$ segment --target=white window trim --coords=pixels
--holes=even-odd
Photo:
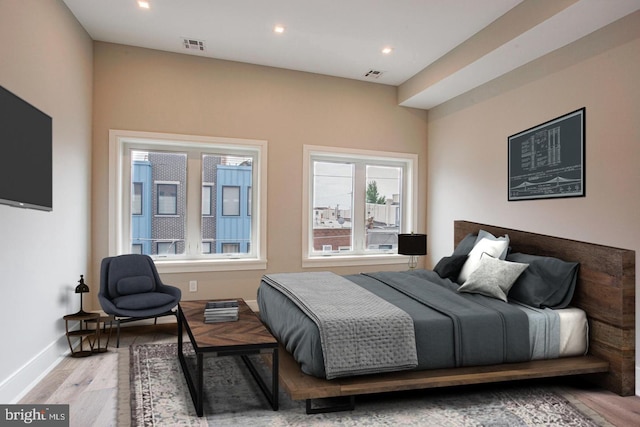
[[[319,146],[303,145],[303,186],[302,209],[302,267],[325,267],[364,266],[386,264],[406,264],[407,260],[406,256],[395,254],[378,253],[366,254],[358,254],[340,253],[329,256],[317,255],[311,255],[309,250],[313,237],[313,221],[311,208],[312,202],[312,194],[310,187],[313,171],[311,158],[326,155],[328,159],[334,158],[337,154],[343,159],[351,158],[360,160],[364,158],[379,160],[383,163],[390,159],[395,162],[400,161],[406,164],[406,172],[403,176],[403,193],[409,196],[403,213],[401,234],[417,230],[418,210],[418,155],[414,154]]]
[[[252,203],[255,227],[251,230],[252,234],[251,241],[259,243],[256,248],[255,258],[238,258],[228,257],[213,259],[182,259],[174,260],[154,259],[156,266],[160,273],[172,273],[243,270],[265,270],[267,266],[267,244],[266,240],[267,206],[267,141],[263,140],[242,139],[137,131],[110,129],[109,134],[109,162],[108,255],[113,256],[129,252],[129,242],[122,238],[124,231],[129,230],[129,224],[125,224],[125,219],[129,217],[131,207],[124,202],[129,199],[130,188],[123,186],[124,167],[130,168],[130,165],[124,165],[122,160],[125,146],[138,145],[142,147],[152,142],[156,149],[158,145],[194,147],[202,148],[203,144],[214,144],[218,147],[227,148],[231,151],[239,146],[257,149],[258,153],[255,166],[257,179],[252,185],[259,191],[253,191],[254,199]]]

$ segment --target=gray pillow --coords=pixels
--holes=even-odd
[[[516,280],[528,266],[528,264],[504,261],[490,256],[486,254],[482,254],[479,266],[470,274],[468,279],[458,288],[458,292],[475,293],[502,300],[507,303],[507,294]]]
[[[473,248],[476,242],[477,238],[476,234],[469,233],[459,243],[454,250],[452,255],[468,255]]]
[[[146,276],[134,276],[120,279],[117,283],[117,291],[119,295],[127,295],[150,292],[154,290],[154,284],[150,277]]]
[[[447,257],[443,257],[436,265],[433,270],[435,272],[443,279],[448,279],[455,282],[465,262],[469,255],[452,255]]]
[[[509,294],[509,298],[534,307],[563,308],[567,307],[570,303],[574,293],[580,263],[563,261],[557,258],[540,256],[518,253],[508,254],[507,260],[529,264],[529,268],[521,275],[513,286]]]

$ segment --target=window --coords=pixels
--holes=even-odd
[[[266,186],[266,141],[164,134],[111,130],[110,135],[110,174],[109,253],[113,255],[136,252],[152,255],[160,272],[266,269],[266,199],[259,194]],[[223,249],[223,241],[235,243]]]
[[[240,186],[222,186],[222,216],[240,216]]]
[[[240,244],[238,243],[223,243],[222,246],[222,252],[225,253],[239,253],[240,251]]]
[[[141,182],[134,182],[132,190],[132,215],[143,215],[142,208],[143,204],[142,203],[142,191],[143,193],[142,186],[143,186]]]
[[[176,246],[177,248],[176,242],[157,242],[157,254],[163,256],[169,255],[172,254],[176,254]]]
[[[178,204],[177,203],[178,184],[157,184],[157,215],[177,215],[178,212],[177,209]]]
[[[410,231],[416,230],[416,204],[417,156],[412,154],[380,152],[323,147],[304,146],[304,200],[308,200],[303,213],[303,266],[355,265],[404,262],[397,254],[397,234]]]
[[[202,216],[211,216],[213,213],[212,208],[213,204],[212,206],[213,185],[207,184],[202,186]]]

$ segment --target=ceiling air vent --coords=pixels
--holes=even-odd
[[[183,45],[185,49],[189,50],[193,50],[201,52],[205,51],[205,44],[204,40],[200,40],[187,38],[183,38]]]
[[[364,77],[371,79],[376,79],[380,77],[383,73],[382,71],[376,70],[371,69],[364,74]]]

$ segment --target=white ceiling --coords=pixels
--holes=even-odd
[[[90,35],[95,40],[282,68],[398,86],[404,83],[507,12],[524,2],[520,0],[326,0],[319,2],[297,0],[149,0],[150,10],[139,9],[137,0],[63,0]],[[400,104],[418,108],[430,108],[575,40],[640,8],[640,0],[578,0],[572,5],[531,29],[515,36],[508,42],[434,83],[414,89]],[[185,38],[205,41],[205,51],[187,50],[182,46]],[[377,79],[364,77],[368,70],[382,71]],[[276,24],[285,26],[285,33],[277,34],[272,30]],[[380,51],[387,46],[392,47],[392,54],[384,55]],[[554,2],[559,0],[524,0]]]

